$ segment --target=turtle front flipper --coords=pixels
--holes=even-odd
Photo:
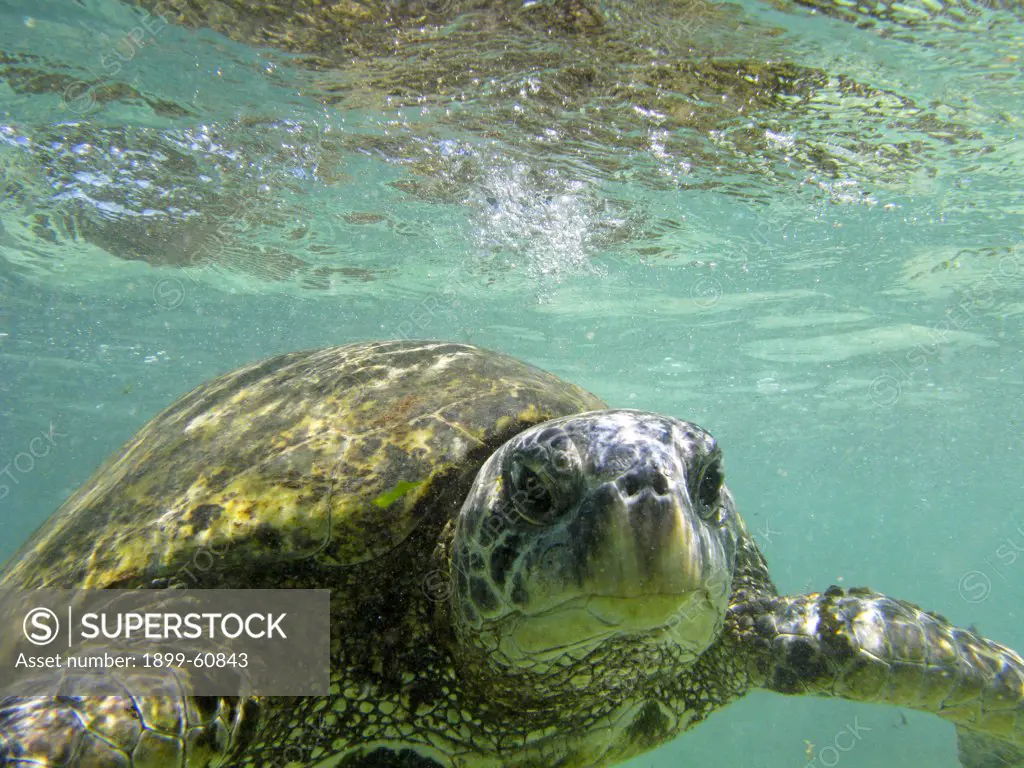
[[[189,768],[219,764],[250,742],[259,715],[258,704],[248,699],[210,697],[56,697],[8,698],[0,700],[0,765],[22,768],[160,768],[173,765]]]
[[[889,704],[931,712],[956,724],[961,732],[971,731],[971,737],[961,739],[961,760],[974,768],[1024,764],[1024,659],[1011,650],[956,626],[937,614],[925,612],[914,605],[862,589],[844,590],[833,586],[824,593],[792,597],[766,597],[751,604],[735,606],[737,624],[759,648],[754,665],[761,686],[785,694],[810,694]]]

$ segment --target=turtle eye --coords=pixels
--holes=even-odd
[[[698,476],[693,497],[699,506],[699,512],[702,518],[709,519],[715,514],[719,497],[723,483],[723,475],[720,461],[714,458],[703,466]]]
[[[552,522],[557,516],[559,512],[550,484],[550,478],[544,476],[528,465],[516,461],[510,473],[510,482],[508,490],[509,497],[517,513],[529,522],[538,525],[542,525]]]

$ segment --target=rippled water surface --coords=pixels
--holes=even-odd
[[[696,421],[719,437],[734,493],[784,592],[863,584],[920,603],[1008,645],[1024,648],[1024,563],[996,553],[1024,547],[1022,460],[1024,11],[1017,1],[977,4],[677,0],[673,2],[229,2],[8,1],[0,5],[0,384],[0,549],[8,555],[109,453],[173,398],[219,372],[272,353],[366,338],[433,337],[469,341],[521,356],[593,390],[612,404],[661,411]],[[860,766],[957,766],[952,727],[900,710],[762,694],[736,704],[674,743],[635,761],[634,766]]]

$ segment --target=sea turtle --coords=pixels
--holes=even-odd
[[[907,603],[859,588],[780,598],[723,481],[722,452],[708,431],[672,417],[634,410],[610,410],[596,396],[512,357],[457,343],[388,341],[285,354],[219,377],[186,395],[150,422],[34,535],[5,567],[0,587],[164,587],[188,577],[190,587],[329,587],[332,591],[332,694],[321,698],[38,697],[0,700],[0,750],[5,766],[333,766],[381,768],[610,766],[666,742],[753,688],[881,702],[933,712],[976,734],[961,741],[965,764],[990,767],[1019,759],[1024,741],[1024,661],[1013,652]],[[204,569],[187,567],[204,547],[219,553]]]

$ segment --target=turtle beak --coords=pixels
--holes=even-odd
[[[581,565],[581,577],[591,594],[633,598],[689,594],[702,588],[706,569],[700,523],[683,489],[655,468],[636,468],[623,476],[596,489],[585,502],[575,522],[576,561]]]
[[[547,552],[530,563],[528,582],[534,585],[525,612],[528,618],[514,632],[519,650],[534,654],[613,635],[635,634],[665,637],[695,656],[711,643],[722,622],[731,584],[721,582],[730,571],[720,541],[694,511],[683,485],[653,468],[637,468],[592,490]]]

